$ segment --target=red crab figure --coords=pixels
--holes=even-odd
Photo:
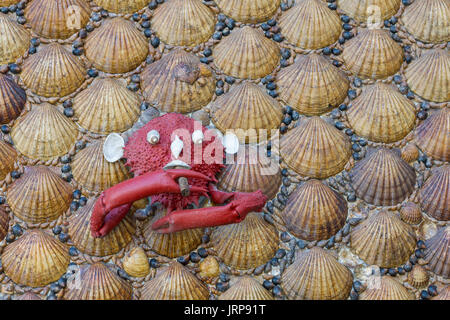
[[[152,120],[131,136],[124,148],[124,156],[127,160],[126,164],[135,177],[111,187],[103,192],[95,204],[91,218],[91,232],[94,237],[102,237],[109,233],[124,217],[129,211],[133,202],[151,196],[153,202],[159,202],[168,209],[166,216],[153,223],[152,228],[161,233],[170,233],[193,228],[211,227],[241,222],[249,212],[262,210],[267,200],[266,196],[260,191],[249,193],[234,192],[230,193],[218,191],[215,187],[216,176],[223,168],[224,148],[220,140],[209,130],[196,121],[177,113],[169,113]],[[210,198],[218,206],[194,209],[185,209],[191,203],[198,205],[199,199],[202,195]]]

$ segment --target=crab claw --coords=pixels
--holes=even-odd
[[[259,190],[252,193],[233,193],[231,202],[223,206],[210,207],[197,209],[173,211],[166,216],[158,220],[152,225],[152,229],[160,233],[170,233],[195,228],[213,227],[227,224],[238,223],[244,220],[248,213],[261,211],[267,201],[267,197]]]

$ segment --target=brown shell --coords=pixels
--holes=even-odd
[[[427,214],[435,219],[443,221],[449,221],[450,219],[450,165],[445,165],[435,170],[431,176],[425,183],[419,192],[420,202],[421,207]]]
[[[64,47],[57,43],[51,43],[40,50],[35,54],[26,59],[23,65],[22,70],[21,77],[25,85],[35,93],[45,97],[63,97],[72,93],[82,85],[85,80],[85,70],[82,61],[71,53]]]
[[[352,287],[353,279],[351,271],[346,267],[338,262],[334,256],[323,249],[319,247],[313,247],[312,249],[301,253],[295,262],[286,269],[282,276],[282,286],[288,299],[293,300],[345,300],[349,295]]]
[[[448,133],[450,132],[450,108],[444,106],[444,108],[436,112],[418,126],[415,133],[416,135],[415,140],[418,147],[429,156],[435,159],[443,161],[450,161],[450,138]]]
[[[101,238],[93,238],[90,229],[90,220],[96,199],[90,199],[85,206],[80,209],[68,219],[69,225],[69,230],[68,232],[74,244],[81,252],[95,256],[105,256],[114,254],[118,252],[128,244],[131,240],[136,228],[134,220],[130,214],[127,214],[123,220],[109,233],[105,236]]]
[[[82,127],[94,133],[107,134],[114,132],[122,132],[132,127],[139,117],[140,113],[140,99],[137,94],[127,89],[118,79],[97,79],[88,88],[77,95],[73,101],[73,108],[75,112],[75,116]]]
[[[14,281],[15,283],[33,287],[41,287],[57,280],[64,274],[69,264],[70,258],[68,252],[68,248],[62,243],[42,230],[34,229],[25,234],[5,248],[1,257],[3,267],[6,275]]]
[[[448,84],[450,80],[450,53],[444,49],[434,49],[410,63],[410,65],[406,68],[405,73],[406,80],[408,85],[414,93],[428,100],[438,102],[445,102],[450,100],[450,87]]]
[[[78,130],[74,123],[58,111],[56,107],[46,103],[39,105],[33,106],[32,110],[27,113],[16,121],[11,131],[11,136],[17,150],[24,155],[30,158],[45,161],[61,156],[67,153],[74,145],[78,135]]]
[[[215,83],[211,69],[204,64],[200,63],[200,59],[196,56],[181,49],[175,49],[157,61],[147,66],[142,73],[142,87],[145,100],[162,111],[167,112],[189,113],[205,106],[210,102],[213,96],[215,88]]]
[[[32,292],[25,292],[25,293],[15,299],[16,300],[30,300],[28,301],[35,300],[42,300],[42,298],[36,294]]]
[[[391,85],[378,82],[375,84],[364,88],[361,95],[356,98],[351,104],[350,110],[346,113],[350,125],[358,135],[375,142],[391,143],[399,140],[405,137],[414,127],[416,118],[414,104],[400,93]]]
[[[168,267],[158,272],[155,278],[152,279],[145,284],[142,290],[141,300],[208,300],[209,296],[209,291],[205,284],[202,282],[184,266],[177,262],[171,262]]]
[[[402,149],[401,154],[402,159],[409,163],[413,162],[417,160],[419,156],[419,150],[415,144],[413,143],[409,143]]]
[[[19,0],[0,0],[0,7],[4,7],[9,6],[15,4],[19,2]]]
[[[31,223],[41,223],[53,221],[65,212],[69,207],[72,200],[72,189],[71,185],[62,179],[54,172],[44,166],[36,166],[34,167],[27,167],[24,174],[9,187],[7,195],[8,203],[14,214],[22,220]]]
[[[211,107],[211,119],[217,128],[224,133],[231,130],[239,139],[243,143],[256,143],[261,142],[266,138],[270,138],[271,131],[278,129],[284,116],[282,107],[280,103],[265,92],[263,88],[250,82],[245,82],[233,88],[227,93],[217,98]],[[259,130],[264,130],[265,137]]]
[[[132,288],[129,283],[118,276],[117,273],[112,271],[104,263],[96,263],[94,264],[81,266],[76,272],[73,279],[69,278],[67,282],[67,288],[63,299],[70,300],[132,300]]]
[[[387,30],[380,29],[367,29],[361,31],[357,36],[349,40],[344,46],[342,57],[347,68],[354,74],[362,78],[377,79],[385,78],[394,74],[399,71],[403,61],[403,51],[400,45],[391,38]]]
[[[14,164],[18,156],[18,155],[14,148],[9,145],[2,140],[0,140],[0,180],[4,180],[8,174],[9,173],[14,170]]]
[[[416,264],[408,274],[407,278],[409,283],[414,287],[418,289],[423,288],[427,286],[429,280],[429,276],[426,270],[421,266],[417,264]]]
[[[415,225],[419,224],[422,220],[423,219],[419,205],[413,202],[406,202],[408,203],[404,204],[400,210],[400,216],[403,221],[409,224],[413,224]]]
[[[151,0],[94,0],[95,3],[110,12],[122,14],[130,14],[138,11],[146,6]]]
[[[371,288],[370,286],[359,295],[359,300],[415,300],[414,294],[410,292],[401,284],[393,278],[389,276],[381,276],[383,277],[376,276],[377,278],[373,280],[374,283]]]
[[[341,195],[318,180],[313,179],[306,182],[296,189],[289,197],[285,209],[281,212],[281,216],[287,227],[290,232],[297,237],[311,241],[314,240],[322,240],[327,239],[336,234],[345,224],[348,210],[346,201]]]
[[[267,20],[275,14],[277,10],[280,5],[281,0],[260,0],[256,1],[252,0],[216,0],[215,2],[224,14],[231,17],[235,20],[240,22],[249,23],[255,23],[262,22]]]
[[[122,160],[117,161],[113,163],[109,162],[104,158],[103,151],[103,141],[98,141],[82,150],[75,155],[72,165],[72,173],[75,181],[81,185],[89,191],[99,193],[131,177]]]
[[[374,264],[384,268],[396,267],[408,261],[409,257],[414,251],[416,243],[416,237],[414,231],[411,226],[403,222],[393,213],[386,211],[382,211],[375,213],[371,213],[367,219],[354,228],[351,232],[350,237],[351,247],[359,257],[369,264]]]
[[[123,267],[126,273],[133,277],[145,277],[150,271],[150,267],[149,262],[144,250],[140,247],[136,247],[128,253],[123,259]]]
[[[0,206],[0,241],[2,241],[5,237],[8,231],[9,227],[9,215],[4,206]]]
[[[110,73],[125,73],[134,70],[144,61],[148,54],[149,50],[149,45],[144,35],[138,30],[133,22],[120,17],[116,17],[108,20],[105,20],[101,26],[90,33],[84,45],[86,56],[93,64],[99,70]]]
[[[21,113],[25,105],[26,101],[26,92],[20,86],[16,84],[12,78],[6,75],[0,73],[0,124],[5,124],[17,118]]]
[[[249,213],[244,221],[236,224],[221,226],[215,229],[210,237],[218,256],[222,259],[226,265],[239,269],[250,269],[262,265],[272,258],[278,248],[278,234],[274,226],[265,221],[262,215],[258,213]]]
[[[215,47],[213,51],[214,62],[225,74],[244,79],[255,79],[263,77],[271,73],[279,63],[280,59],[280,48],[275,42],[265,37],[262,31],[248,26],[240,28],[236,28]]]
[[[371,204],[379,206],[393,206],[403,201],[413,192],[416,180],[416,174],[413,168],[406,163],[396,152],[385,148],[379,148],[362,160],[358,162],[350,172],[351,183],[358,197]]]
[[[375,8],[380,10],[380,14],[379,21],[383,23],[383,20],[387,19],[396,14],[400,7],[401,0],[337,0],[338,8],[343,11],[351,17],[360,22],[366,22],[371,21],[370,17],[373,17],[376,13]]]
[[[290,168],[301,175],[319,179],[326,178],[334,175],[343,170],[351,155],[351,146],[349,140],[345,134],[319,117],[304,118],[298,126],[291,130],[281,138],[280,145],[280,152],[283,159]]]
[[[56,1],[40,0],[35,0],[26,6],[25,11],[25,16],[33,31],[37,34],[45,38],[62,39],[68,38],[82,28],[84,28],[89,21],[91,12],[89,4],[83,0],[60,0]]]
[[[228,165],[221,173],[218,179],[219,181],[217,185],[218,189],[223,191],[230,192],[238,191],[243,192],[252,192],[260,190],[270,199],[274,198],[278,192],[282,182],[281,172],[278,164],[273,158],[269,158],[261,155],[261,149],[254,146],[248,145],[240,149],[235,159],[235,163]]]
[[[0,65],[11,63],[13,63],[27,51],[30,45],[30,41],[31,37],[29,33],[25,28],[14,21],[6,14],[0,13]]]
[[[431,238],[425,241],[425,254],[423,259],[428,263],[426,267],[433,272],[438,275],[448,278],[450,277],[450,226],[446,226],[438,230],[438,232]]]
[[[416,38],[423,42],[428,42],[437,43],[450,41],[450,5],[448,0],[424,0],[420,1],[415,1],[410,5],[406,7],[401,19],[402,22],[406,30]]]
[[[446,287],[442,289],[440,293],[436,296],[430,299],[433,300],[450,300],[450,286],[446,286]]]
[[[274,300],[272,294],[267,290],[255,279],[249,276],[242,276],[225,292],[219,296],[218,300]]]
[[[283,12],[279,22],[282,32],[288,42],[300,48],[313,50],[325,47],[334,43],[338,40],[342,30],[341,22],[339,16],[335,11],[329,10],[327,3],[321,0],[302,0],[297,2],[291,9]]]
[[[182,46],[195,46],[207,41],[211,37],[214,32],[215,22],[215,16],[209,7],[203,4],[201,0],[169,0],[162,4],[154,11],[152,21],[152,28],[163,42],[171,45]]]

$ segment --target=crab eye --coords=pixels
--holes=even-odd
[[[158,143],[160,140],[160,135],[158,131],[156,130],[152,130],[148,132],[147,136],[147,140],[150,144],[154,145]]]
[[[192,134],[192,140],[194,144],[202,144],[204,137],[204,135],[202,131],[200,130],[195,130]]]

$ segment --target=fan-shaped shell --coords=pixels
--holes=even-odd
[[[230,35],[223,39],[216,47],[213,52],[214,62],[225,74],[240,78],[245,78],[255,79],[263,77],[271,73],[279,63],[280,57],[280,49],[275,42],[265,37],[261,30],[255,29],[248,26],[240,28],[235,28]]]
[[[334,175],[343,170],[351,155],[351,147],[348,139],[345,134],[319,117],[314,117],[310,118],[306,118],[296,127],[282,137],[280,143],[280,152],[282,157],[288,166],[299,174],[302,175],[320,179]]]
[[[421,288],[425,287],[428,283],[429,279],[429,276],[426,270],[421,266],[417,264],[416,264],[408,274],[408,281],[413,287],[417,288]]]
[[[58,157],[67,153],[73,146],[78,135],[78,131],[74,123],[68,119],[53,106],[49,104],[46,103],[34,106],[32,110],[16,121],[11,132],[11,136],[18,151],[30,158],[45,161]]]
[[[207,41],[214,33],[215,19],[213,12],[199,0],[168,0],[157,8],[153,14],[152,23],[152,27],[163,42],[171,45],[182,46],[194,46]]]
[[[36,294],[32,292],[27,292],[23,294],[15,299],[16,300],[41,300],[43,299]]]
[[[25,105],[26,101],[26,94],[24,90],[19,86],[8,76],[0,74],[0,124],[5,124],[10,122],[18,117],[22,111]]]
[[[401,284],[393,278],[389,276],[374,276],[374,278],[370,280],[373,284],[370,286],[359,295],[359,300],[415,300],[414,294],[410,292]]]
[[[177,262],[171,262],[168,267],[157,273],[156,277],[151,280],[143,286],[141,300],[208,300],[209,296],[208,288],[193,274],[188,269]]]
[[[151,0],[95,0],[94,2],[98,5],[111,12],[115,13],[124,14],[128,14],[136,12],[145,7]]]
[[[121,17],[117,17],[110,20],[103,21],[103,25],[90,33],[84,46],[87,58],[92,62],[95,67],[102,71],[110,73],[123,73],[131,71],[135,69],[144,61],[148,54],[149,50],[149,45],[144,35],[135,27],[134,23]]]
[[[416,203],[412,202],[406,202],[408,203],[404,204],[400,210],[400,216],[403,221],[409,224],[419,224],[422,220],[422,216],[420,208]]]
[[[302,0],[296,2],[295,6],[283,13],[280,19],[279,25],[287,41],[292,44],[303,49],[319,49],[334,43],[338,40],[342,30],[341,22],[338,15],[335,11],[330,10],[325,2],[321,0]]]
[[[351,182],[357,196],[368,203],[380,206],[392,206],[401,202],[405,199],[413,192],[416,179],[416,175],[414,169],[405,162],[396,152],[384,148],[380,148],[362,160],[358,162],[350,172]]]
[[[309,180],[295,190],[290,196],[287,202],[285,209],[281,212],[281,216],[289,231],[297,237],[308,240],[320,240],[327,239],[336,234],[345,224],[348,210],[346,200],[338,193],[322,183],[318,180]]]
[[[258,148],[253,146],[245,146],[239,151],[235,159],[235,163],[229,165],[221,172],[217,186],[220,190],[228,192],[240,191],[241,192],[252,192],[260,190],[270,199],[274,197],[278,193],[282,180],[281,174],[278,163],[272,158],[261,155],[262,151]]]
[[[101,238],[93,238],[90,229],[90,220],[95,202],[96,199],[90,199],[84,207],[79,209],[76,213],[69,218],[69,234],[73,242],[78,249],[84,253],[95,256],[105,256],[117,253],[131,241],[136,228],[134,220],[129,213],[110,233]]]
[[[350,109],[347,113],[347,117],[350,125],[358,135],[375,142],[391,143],[399,140],[406,136],[414,127],[416,118],[415,113],[414,104],[406,98],[392,86],[378,82],[378,83],[364,88],[361,95],[353,101]]]
[[[5,209],[4,206],[0,206],[0,241],[2,241],[5,237],[8,231],[9,227],[9,215]]]
[[[450,140],[449,136],[450,128],[450,108],[444,107],[444,108],[436,112],[417,127],[415,140],[419,148],[429,156],[442,161],[450,161]]]
[[[407,83],[413,92],[428,100],[438,102],[445,102],[450,100],[450,87],[448,84],[450,81],[450,53],[444,49],[435,49],[423,55],[413,62],[406,68],[405,75]]]
[[[189,113],[199,109],[209,103],[213,96],[215,88],[215,83],[211,69],[204,64],[200,63],[200,59],[196,56],[181,49],[172,51],[157,61],[147,66],[142,73],[142,86],[145,99],[150,103],[159,109],[165,112],[170,112]]]
[[[417,160],[419,156],[419,150],[415,144],[413,143],[409,143],[402,149],[401,154],[402,159],[409,163],[413,162]]]
[[[341,300],[345,299],[349,296],[352,286],[353,279],[351,271],[346,267],[338,262],[336,258],[331,254],[319,247],[314,247],[306,252],[302,252],[296,261],[286,269],[282,276],[282,285],[288,299],[293,300]]]
[[[353,229],[350,235],[351,247],[361,259],[370,264],[374,264],[379,266],[388,268],[398,266],[406,262],[411,254],[414,250],[416,242],[415,233],[411,226],[401,221],[397,216],[390,212],[384,211],[370,214],[367,219]]]
[[[216,99],[212,107],[212,120],[217,128],[223,132],[230,130],[236,134],[241,142],[251,142],[256,143],[262,141],[263,137],[259,131],[262,129],[269,139],[271,130],[276,130],[280,125],[284,115],[281,104],[276,100],[268,95],[262,88],[255,84],[249,82],[245,82],[233,88],[227,94],[223,95]]]
[[[4,180],[8,173],[12,171],[14,168],[14,164],[16,160],[18,155],[14,148],[13,148],[2,140],[0,140],[0,180]]]
[[[73,279],[69,279],[67,283],[67,290],[64,296],[64,299],[69,300],[131,300],[132,296],[132,287],[128,282],[120,278],[116,273],[112,271],[103,263],[95,263],[95,264],[83,266],[76,271]]]
[[[423,259],[428,263],[426,266],[427,268],[436,274],[444,277],[449,279],[450,273],[450,226],[446,226],[438,230],[438,232],[431,238],[425,241],[425,254]]]
[[[13,63],[27,51],[30,45],[30,41],[31,37],[29,33],[25,28],[14,21],[8,16],[6,14],[0,13],[0,65],[4,64]]]
[[[446,0],[424,0],[420,1],[414,1],[411,5],[406,7],[401,19],[402,22],[408,32],[421,41],[426,42],[438,43],[443,42],[450,41],[450,3]]]
[[[396,14],[400,7],[401,0],[338,0],[338,7],[343,11],[356,20],[360,22],[383,22],[383,20],[387,19]],[[375,21],[372,20],[375,18]]]
[[[132,250],[124,257],[123,262],[123,266],[126,273],[133,277],[145,277],[150,271],[150,267],[149,262],[144,250],[140,247],[137,247]]]
[[[211,236],[211,240],[218,255],[227,265],[240,269],[247,269],[254,268],[263,264],[273,257],[278,247],[278,234],[274,226],[265,221],[262,215],[258,213],[249,213],[244,221],[236,224],[221,226],[214,230]]]
[[[45,38],[64,39],[68,38],[82,28],[89,22],[91,10],[88,3],[83,0],[55,0],[51,1],[45,0],[35,0],[25,7],[25,17],[35,33]]]
[[[252,0],[215,0],[216,3],[223,13],[229,16],[238,21],[246,23],[255,23],[262,22],[267,20],[274,15],[278,8],[280,4],[281,0],[260,0],[256,1]]]
[[[94,133],[107,134],[114,132],[122,132],[132,127],[139,117],[140,113],[140,101],[139,96],[126,88],[119,80],[111,79],[98,79],[93,82],[91,86],[77,95],[73,102],[73,106],[75,113],[80,125],[84,128]]]
[[[241,276],[226,292],[219,296],[219,300],[272,300],[274,299],[270,292],[263,287],[257,280],[249,276]]]
[[[67,248],[65,245],[45,232],[37,229],[35,229],[26,233],[14,242],[8,245],[4,250],[2,257],[2,264],[6,275],[16,283],[33,287],[41,287],[57,280],[64,274],[68,266],[70,259]]]
[[[18,0],[0,0],[0,7],[6,7],[17,3],[18,2],[20,1]]]
[[[429,215],[435,219],[443,221],[449,221],[450,219],[450,170],[450,165],[445,165],[435,170],[431,177],[427,180],[422,188],[419,192],[420,202],[421,208]]]
[[[313,53],[308,55],[300,55],[296,62],[290,66],[282,69],[278,74],[277,79],[278,90],[283,101],[284,101],[301,113],[308,115],[320,115],[339,105],[346,98],[349,85],[349,81],[343,72],[331,64],[328,60],[321,56]]]
[[[130,178],[130,174],[125,167],[122,161],[117,161],[113,163],[106,161],[103,154],[103,144],[101,140],[92,144],[76,154],[72,164],[72,173],[75,180],[77,182],[85,188],[90,191],[98,193],[109,188],[110,187]]]
[[[446,287],[442,289],[440,293],[436,296],[430,299],[433,300],[450,300],[450,286],[447,285]]]
[[[394,74],[399,71],[403,61],[403,51],[400,45],[391,38],[386,30],[378,29],[367,29],[362,31],[355,37],[349,40],[344,47],[342,56],[346,66],[352,73],[362,78],[379,79],[385,78]]]
[[[84,83],[85,79],[85,70],[82,61],[71,53],[64,47],[56,42],[43,47],[43,48],[35,54],[26,59],[23,65],[23,69],[21,77],[25,85],[35,93],[45,97],[63,97],[72,93]]]
[[[9,187],[7,199],[10,206],[14,214],[22,220],[32,223],[42,223],[52,221],[56,219],[68,209],[72,198],[72,189],[70,185],[45,166],[37,166],[35,167],[27,167],[24,174]]]

